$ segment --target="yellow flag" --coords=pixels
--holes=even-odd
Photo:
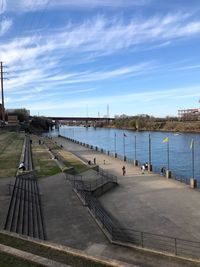
[[[165,143],[169,142],[169,137],[167,137],[163,139],[163,143]]]
[[[190,145],[190,149],[192,149],[194,145],[194,139],[192,137]]]

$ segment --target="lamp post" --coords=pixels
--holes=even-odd
[[[134,146],[134,166],[138,166],[138,160],[136,159],[137,157],[136,156],[137,146],[136,148],[137,144],[136,139],[136,134],[134,138],[135,139]]]
[[[116,133],[115,131],[114,138],[114,157],[117,158],[116,144]]]
[[[148,167],[148,171],[152,171],[151,157],[151,136],[149,133],[149,143],[148,141],[149,145],[148,144],[149,152],[149,156]]]

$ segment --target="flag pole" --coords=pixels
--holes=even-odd
[[[149,165],[151,165],[151,135],[149,133]]]
[[[193,174],[192,178],[194,178],[194,143],[193,141],[192,150],[192,176]]]
[[[168,138],[167,147],[167,167],[169,171],[169,140]]]
[[[114,138],[114,149],[116,155],[116,133],[115,131]]]
[[[136,134],[135,136],[135,161],[136,159]]]
[[[123,133],[123,154],[125,158],[125,135]]]

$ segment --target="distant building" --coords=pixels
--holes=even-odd
[[[19,123],[18,117],[14,115],[15,116],[8,116],[8,124],[11,125],[9,124],[15,125]]]
[[[22,109],[6,109],[6,112],[5,112],[8,117],[13,117],[13,121],[14,119],[13,115],[14,116],[17,116],[17,120],[20,122],[28,122],[29,120],[30,114],[30,110],[28,110],[24,108]]]
[[[200,109],[198,108],[194,108],[192,109],[188,109],[178,110],[178,114],[179,120],[189,121],[193,121],[200,120]]]

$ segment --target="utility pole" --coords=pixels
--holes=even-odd
[[[2,102],[2,109],[1,107],[2,113],[2,120],[4,124],[5,122],[5,114],[4,103],[4,99],[3,84],[3,63],[1,60],[0,65],[1,79],[1,88]]]

